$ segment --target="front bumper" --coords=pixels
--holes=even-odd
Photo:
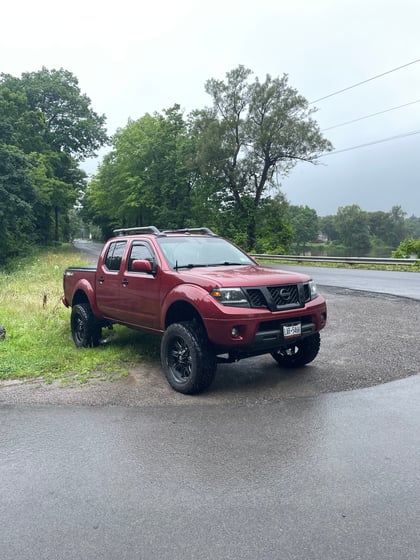
[[[302,308],[289,311],[273,312],[250,309],[241,309],[225,307],[223,317],[204,319],[209,339],[218,354],[227,353],[240,355],[244,357],[266,353],[291,344],[324,328],[327,320],[327,310],[325,300],[320,296],[307,304]],[[284,337],[283,326],[295,322],[301,322],[301,335],[292,339]]]

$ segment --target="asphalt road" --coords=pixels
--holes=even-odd
[[[312,276],[319,285],[331,287],[350,288],[348,289],[366,291],[371,293],[390,294],[420,300],[420,273],[414,272],[389,271],[335,268],[281,265],[282,269],[304,272]]]
[[[5,560],[124,560],[155,559],[182,560],[221,559],[262,560],[418,560],[420,548],[420,444],[420,385],[418,376],[369,389],[250,405],[235,404],[134,407],[106,406],[0,406],[0,557]]]
[[[0,558],[7,560],[57,560],[73,558],[88,560],[208,559],[355,560],[417,560],[420,556],[420,375],[419,331],[420,303],[409,299],[333,287],[323,288],[329,304],[330,322],[324,333],[321,353],[313,364],[288,376],[266,357],[221,367],[214,386],[208,394],[189,398],[170,391],[155,363],[142,364],[124,380],[78,388],[43,387],[39,384],[0,387]]]

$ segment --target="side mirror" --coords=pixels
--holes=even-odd
[[[131,270],[134,272],[152,273],[153,271],[153,267],[151,262],[147,260],[134,260],[132,263]]]

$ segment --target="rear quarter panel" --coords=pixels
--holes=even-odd
[[[71,306],[75,304],[82,293],[86,296],[91,306],[92,310],[95,315],[100,316],[99,312],[96,306],[95,290],[94,292],[96,277],[96,268],[92,267],[70,267],[65,270],[63,278],[64,297],[67,303]]]

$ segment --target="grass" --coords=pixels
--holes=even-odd
[[[68,266],[87,264],[67,246],[49,251],[43,251],[25,260],[19,261],[11,271],[0,273],[0,324],[6,328],[6,338],[0,341],[0,379],[31,379],[36,378],[49,383],[59,379],[63,385],[73,382],[83,383],[94,377],[114,379],[128,374],[129,369],[144,360],[158,357],[159,342],[158,338],[118,326],[111,331],[104,331],[107,342],[96,348],[77,349],[72,341],[70,329],[70,309],[66,309],[61,302],[63,270]]]
[[[376,270],[390,271],[411,272],[420,272],[420,260],[414,264],[402,265],[388,264],[390,265],[375,265],[367,263],[363,264],[334,263],[315,261],[275,260],[267,258],[268,259],[257,259],[260,264],[296,265],[297,266],[311,266],[327,268],[340,268],[353,269]]]

